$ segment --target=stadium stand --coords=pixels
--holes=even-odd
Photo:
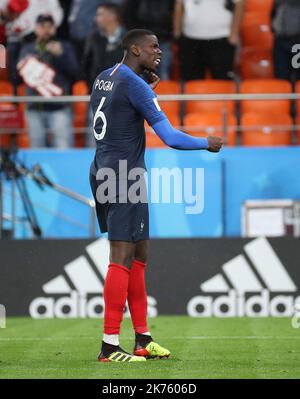
[[[270,79],[253,79],[249,80],[246,80],[241,83],[240,90],[241,94],[248,94],[279,93],[292,93],[292,87],[290,82],[284,80]],[[265,113],[269,113],[274,114],[278,112],[282,114],[289,114],[290,112],[291,100],[246,100],[241,102],[241,107],[242,113],[251,112]]]
[[[190,113],[185,116],[184,121],[184,130],[188,133],[194,136],[198,136],[217,135],[223,137],[225,145],[232,146],[236,145],[236,138],[237,122],[235,117],[233,114],[223,115],[220,113]]]
[[[225,80],[197,80],[193,81],[190,81],[185,84],[184,91],[187,94],[232,94],[236,93],[236,87],[234,82]],[[190,113],[199,112],[221,112],[225,110],[228,112],[233,112],[235,107],[234,101],[187,101],[185,109],[186,114]]]
[[[258,49],[250,47],[241,48],[240,71],[242,80],[249,79],[269,79],[274,78],[274,72],[272,50],[270,49]]]
[[[296,139],[297,145],[300,145],[300,100],[297,100],[296,103],[296,120],[297,130],[296,128],[297,136],[296,134],[297,138]],[[295,92],[298,94],[300,94],[300,81],[297,81],[295,85]]]
[[[76,102],[73,106],[73,124],[74,132],[75,136],[74,137],[75,147],[84,147],[84,136],[86,129],[87,122],[88,102]],[[83,96],[89,94],[89,90],[86,81],[77,81],[72,87],[72,95],[77,96]]]
[[[266,49],[264,48],[273,49],[273,34],[271,29],[270,16],[263,14],[249,12],[245,14],[241,27],[241,33],[242,43],[243,47],[250,47],[261,48]]]
[[[292,118],[288,114],[274,113],[246,113],[242,115],[241,122],[243,128],[242,133],[242,145],[247,146],[286,146],[291,145],[292,130]]]
[[[22,133],[17,136],[17,142],[20,148],[29,148],[30,146],[30,142],[28,130],[28,126],[27,121],[25,115],[25,103],[21,103],[19,105],[18,104],[21,115],[22,125]],[[20,96],[25,96],[26,87],[25,84],[19,84],[17,88],[17,95]]]
[[[159,95],[172,94],[177,95],[175,94],[180,94],[180,83],[176,81],[166,80],[165,81],[161,81],[155,90],[158,96]],[[178,101],[164,101],[159,104],[164,112],[169,119],[176,118],[176,116],[179,117],[180,113],[180,102]]]
[[[274,0],[246,0],[245,3],[245,12],[247,13],[251,12],[258,13],[266,15],[270,15],[271,11],[273,6]]]

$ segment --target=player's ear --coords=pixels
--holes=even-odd
[[[131,51],[135,56],[139,56],[141,52],[139,47],[136,45],[132,45],[131,47]]]

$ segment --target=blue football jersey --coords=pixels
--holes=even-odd
[[[156,95],[147,83],[127,66],[123,64],[120,64],[99,74],[94,83],[91,95],[91,106],[93,113],[93,131],[95,138],[97,147],[94,162],[94,167],[92,173],[95,174],[99,168],[112,168],[117,174],[119,165],[119,160],[127,160],[127,166],[128,170],[137,167],[145,168],[144,156],[145,148],[145,137],[144,120],[146,120],[150,126],[165,119],[165,115],[161,110],[158,104]]]

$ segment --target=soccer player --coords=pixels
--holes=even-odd
[[[128,201],[127,193],[120,188],[124,174],[119,168],[119,161],[125,162],[128,173],[135,168],[145,169],[144,157],[145,147],[145,136],[144,123],[145,119],[164,143],[173,148],[183,150],[206,150],[217,153],[222,145],[222,139],[218,137],[195,138],[173,128],[160,108],[153,90],[160,80],[154,72],[159,65],[162,55],[157,38],[151,31],[136,29],[128,32],[123,41],[124,57],[121,63],[100,73],[94,83],[91,96],[91,105],[94,116],[94,132],[97,148],[90,172],[90,184],[96,203],[96,210],[101,232],[107,232],[110,245],[110,262],[104,286],[105,311],[104,316],[104,332],[101,350],[98,356],[99,361],[129,362],[144,361],[148,358],[158,358],[169,357],[170,352],[154,341],[147,326],[147,298],[145,286],[145,270],[147,258],[149,234],[148,203],[143,201],[137,203]],[[119,345],[120,326],[126,301],[127,300],[135,333],[135,343],[133,354],[126,353]],[[115,194],[105,197],[101,184],[108,180],[117,187]],[[147,75],[148,84],[140,75]],[[113,171],[116,177],[110,177],[109,171]],[[129,190],[132,183],[127,179]],[[106,181],[103,176],[109,176]]]

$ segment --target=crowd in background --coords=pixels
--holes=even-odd
[[[9,79],[13,85],[16,93],[19,83],[26,82],[26,94],[41,95],[70,94],[72,85],[76,80],[85,80],[90,89],[97,75],[103,70],[121,61],[123,54],[122,39],[126,31],[133,28],[144,28],[152,30],[158,37],[163,54],[158,73],[162,80],[175,78],[184,81],[206,78],[228,80],[233,79],[238,59],[238,50],[240,42],[240,28],[243,17],[245,0],[84,0],[0,0],[0,43],[5,44],[8,52]],[[291,67],[291,43],[300,43],[300,2],[296,0],[275,0],[272,12],[272,26],[274,33],[274,65],[275,77],[283,79],[298,79]],[[72,145],[71,132],[72,120],[71,107],[65,104],[48,104],[28,104],[26,112],[32,146],[40,147],[46,145],[43,132],[50,128],[54,137],[53,145],[63,147]],[[33,70],[38,72],[33,77]]]

